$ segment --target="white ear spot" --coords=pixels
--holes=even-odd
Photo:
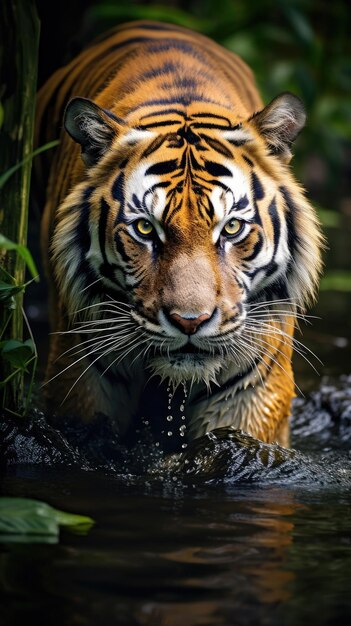
[[[222,135],[226,140],[235,145],[241,145],[249,141],[252,141],[252,137],[248,130],[240,127],[235,129],[222,132]]]
[[[156,133],[146,130],[135,129],[131,129],[125,136],[121,138],[121,144],[127,144],[131,146],[136,144],[144,140],[150,140]]]

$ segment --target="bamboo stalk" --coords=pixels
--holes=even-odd
[[[3,31],[0,37],[0,98],[3,110],[3,120],[0,132],[0,173],[4,173],[12,166],[31,154],[33,147],[33,140],[39,36],[39,22],[34,0],[8,0],[0,4],[0,21]],[[31,161],[29,158],[21,168],[12,175],[0,191],[0,232],[13,241],[25,245],[27,241],[28,209],[31,168]],[[19,371],[0,392],[2,396],[0,405],[15,412],[23,403],[23,372]],[[23,259],[13,251],[0,253],[1,266],[15,279],[17,284],[22,285],[25,279],[25,267]],[[23,340],[23,321],[22,312],[23,292],[16,295],[16,308],[2,338]],[[0,372],[1,380],[5,379],[11,374],[10,365],[0,361]],[[0,329],[4,326],[8,312],[5,308],[0,308]]]

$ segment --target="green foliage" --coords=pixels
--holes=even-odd
[[[7,497],[0,497],[0,542],[26,542],[30,543],[34,541],[47,542],[53,543],[58,541],[59,529],[62,526],[75,533],[86,534],[94,524],[94,520],[89,517],[67,513],[56,509],[43,502],[31,499]]]
[[[37,283],[39,280],[39,274],[32,256],[30,252],[27,247],[20,244],[17,244],[11,241],[2,234],[0,232],[0,250],[4,250],[8,251],[11,250],[15,250],[19,256],[23,259],[33,278]]]
[[[23,165],[31,161],[34,157],[43,152],[47,150],[57,146],[59,144],[59,140],[55,140],[44,145],[36,149],[32,153],[10,168],[0,176],[0,191],[7,181],[15,172],[23,167]]]
[[[16,296],[25,290],[26,287],[29,283],[18,285],[13,277],[8,274],[4,269],[0,267],[0,277],[4,280],[0,280],[0,302],[3,308],[7,312],[2,319],[2,328],[0,328],[0,359],[9,366],[9,374],[2,380],[0,380],[0,389],[6,387],[18,374],[22,372],[30,375],[29,387],[22,411],[23,416],[27,413],[31,397],[37,362],[37,353],[36,348],[26,316],[22,307],[22,314],[27,325],[31,338],[25,341],[21,341],[13,338],[1,341],[9,324],[14,312],[18,306]],[[6,251],[15,250],[17,254],[21,254],[33,274],[37,277],[37,271],[34,262],[28,249],[24,246],[18,246],[0,234],[0,248]]]
[[[11,364],[14,368],[21,369],[28,371],[27,367],[31,360],[35,352],[35,348],[32,339],[29,339],[24,342],[16,340],[9,340],[0,342],[0,352],[2,357]]]
[[[13,384],[15,377],[24,373],[30,374],[29,386],[22,410],[22,415],[26,414],[30,403],[37,362],[37,351],[27,319],[19,297],[33,280],[39,282],[39,277],[37,267],[29,250],[25,245],[16,243],[0,232],[0,303],[3,309],[0,327],[0,357],[7,366],[5,377],[0,382],[0,389],[5,389],[6,385]],[[32,276],[32,280],[20,283],[4,267],[5,254],[15,253],[22,260]],[[14,313],[19,309],[19,302],[22,313],[30,338],[25,341],[21,341],[16,337],[10,337],[10,339],[2,340],[6,331],[10,326],[10,322]],[[19,162],[5,171],[0,177],[0,191],[12,175],[33,159],[37,155],[58,145],[59,141],[55,140],[46,144],[35,150]],[[3,396],[5,403],[6,392]]]
[[[330,270],[323,277],[320,285],[320,289],[324,291],[331,290],[336,291],[351,292],[351,272],[347,271],[337,270]]]
[[[15,278],[9,274],[3,267],[0,267],[0,302],[4,310],[8,312],[3,317],[2,328],[0,328],[0,358],[9,365],[9,374],[2,380],[0,380],[0,389],[6,387],[18,374],[22,372],[30,375],[30,379],[29,386],[23,409],[23,415],[26,414],[29,406],[37,363],[37,352],[28,322],[23,309],[22,314],[26,323],[31,338],[25,341],[21,341],[13,338],[1,341],[2,338],[14,312],[18,306],[16,296],[24,291],[31,281],[23,284],[17,284]],[[8,239],[4,235],[0,234],[0,251],[7,252],[12,251],[21,256],[29,270],[35,281],[39,280],[38,276],[38,272],[32,256],[27,247],[13,242]]]

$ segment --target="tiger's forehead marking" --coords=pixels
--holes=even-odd
[[[232,162],[228,160],[224,164],[227,169],[231,172],[231,176],[220,176],[218,179],[218,184],[214,183],[214,187],[211,194],[211,201],[213,205],[217,222],[221,222],[230,215],[234,217],[240,217],[241,219],[250,220],[254,217],[254,209],[249,199],[251,195],[249,182],[247,177],[243,170],[237,166]]]
[[[194,219],[198,219],[200,213],[208,223],[215,227],[230,216],[237,217],[246,220],[252,220],[254,216],[254,206],[250,201],[251,191],[251,184],[244,170],[234,163],[234,159],[223,158],[205,145],[204,151],[199,152],[194,145],[182,145],[181,153],[175,154],[169,147],[167,134],[157,144],[154,157],[145,159],[130,171],[124,180],[125,208],[125,217],[129,222],[141,216],[160,224],[175,213],[175,202],[177,213],[182,210],[182,205],[189,207],[186,192],[181,200],[182,187],[185,193],[188,186],[198,190],[200,199],[193,195],[193,211]],[[126,135],[125,140],[138,142],[143,136],[143,131],[134,134],[130,132]],[[152,133],[144,131],[150,137]]]

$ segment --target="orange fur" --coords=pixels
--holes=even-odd
[[[201,35],[176,26],[139,21],[110,31],[55,74],[39,92],[37,144],[56,138],[68,100],[77,96],[91,99],[97,106],[98,128],[87,118],[79,127],[79,115],[73,119],[73,133],[95,133],[98,145],[100,129],[113,137],[109,146],[92,166],[84,166],[79,155],[79,147],[62,128],[60,146],[53,159],[42,226],[43,252],[50,285],[52,329],[61,333],[52,339],[48,369],[48,396],[58,412],[74,412],[89,420],[100,411],[117,420],[121,432],[126,432],[139,410],[139,399],[147,377],[141,355],[123,360],[110,387],[94,370],[85,354],[75,363],[73,347],[81,343],[78,335],[70,334],[73,318],[84,322],[84,315],[76,312],[86,304],[89,285],[83,270],[102,254],[110,277],[104,276],[104,290],[89,301],[96,303],[113,290],[111,272],[122,273],[132,266],[135,284],[118,297],[137,310],[140,337],[149,323],[155,329],[160,311],[175,311],[177,317],[207,311],[220,311],[220,333],[240,318],[242,306],[247,304],[243,276],[257,256],[257,249],[272,256],[270,271],[254,288],[259,295],[270,288],[276,300],[284,287],[293,303],[278,305],[284,311],[257,319],[261,326],[247,327],[244,348],[239,330],[237,356],[230,361],[229,352],[224,354],[225,367],[217,374],[219,364],[213,365],[213,375],[224,391],[196,401],[190,397],[188,409],[190,436],[197,437],[217,427],[232,425],[266,441],[278,440],[287,444],[287,423],[294,386],[291,366],[292,340],[296,311],[314,297],[321,265],[320,252],[322,240],[315,214],[289,170],[289,148],[286,136],[294,134],[289,126],[297,124],[290,106],[300,115],[295,103],[272,104],[259,115],[254,115],[263,107],[250,70],[240,58]],[[146,173],[138,170],[144,162],[151,169],[153,164],[171,163],[172,172],[157,170],[157,186],[149,199],[152,218],[166,241],[156,259],[151,260],[150,248],[134,241],[128,220],[119,221],[129,188],[138,192]],[[229,214],[236,188],[247,189],[247,203],[256,207],[257,220],[248,217],[249,235],[232,246],[224,242],[220,213]],[[83,199],[89,188],[89,230],[82,221]],[[80,253],[77,233],[89,240],[80,265],[77,260]],[[124,252],[124,270],[113,269],[113,255]],[[224,183],[217,190],[216,181],[231,179],[237,181],[233,194]],[[123,188],[120,192],[116,181],[117,172],[123,172]],[[228,381],[240,373],[241,377],[228,392]],[[155,219],[167,195],[168,209]],[[79,378],[61,408],[59,403]],[[262,191],[255,198],[254,180]],[[154,370],[162,377],[162,364]],[[235,354],[235,342],[232,338],[231,354]],[[102,251],[101,237],[108,252]]]

